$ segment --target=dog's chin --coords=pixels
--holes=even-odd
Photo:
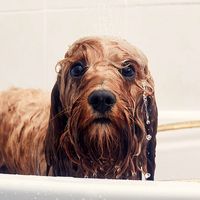
[[[88,152],[92,152],[91,155],[95,155],[96,159],[100,159],[101,155],[102,157],[103,155],[104,159],[110,159],[116,157],[116,155],[119,150],[119,140],[120,134],[117,132],[119,131],[116,127],[114,123],[108,118],[97,118],[92,121],[92,122],[86,131],[84,137],[85,137],[83,146],[84,144],[85,148],[87,145]]]
[[[81,166],[88,174],[92,174],[97,172],[97,177],[112,178],[116,177],[117,172],[115,166],[125,166],[127,161],[127,157],[129,146],[128,138],[130,134],[126,122],[126,127],[121,124],[119,120],[117,120],[111,116],[98,116],[93,118],[85,120],[84,126],[82,126],[82,123],[77,123],[78,127],[74,130],[69,130],[69,134],[72,133],[77,133],[71,137],[71,142],[74,138],[73,144],[72,142],[71,148],[75,143],[74,150],[68,149],[71,145],[66,145],[67,152],[70,158],[74,158],[75,153],[77,158],[82,158],[81,159]],[[77,159],[76,162],[79,162],[79,159]]]
[[[83,166],[87,168],[92,173],[96,171],[99,177],[111,177],[109,178],[115,177],[116,172],[115,165],[119,166],[123,163],[127,156],[128,142],[127,138],[124,134],[125,128],[120,129],[118,125],[112,118],[96,118],[92,119],[88,126],[84,129],[83,129],[78,133],[78,137],[79,151],[81,153],[80,157],[82,157],[82,161],[84,161]]]

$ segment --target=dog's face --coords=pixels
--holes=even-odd
[[[67,118],[66,124],[60,140],[61,145],[71,162],[82,166],[82,176],[93,176],[109,178],[115,178],[120,177],[137,179],[138,175],[138,170],[145,170],[146,163],[142,151],[146,151],[145,129],[144,118],[145,113],[141,106],[143,103],[143,94],[153,95],[153,82],[147,67],[147,59],[139,50],[129,44],[125,41],[107,38],[85,38],[76,42],[69,50],[66,54],[64,59],[58,63],[60,67],[58,75],[58,85],[62,110],[61,111]],[[144,82],[146,90],[144,90]]]

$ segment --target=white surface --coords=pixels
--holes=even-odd
[[[166,111],[159,111],[158,116],[158,120],[159,124],[165,124],[179,122],[191,121],[200,120],[200,111],[193,111],[175,110],[171,111],[173,110],[170,110]]]
[[[156,171],[155,180],[181,180],[196,179],[200,179],[200,136],[200,128],[196,128],[192,129],[186,129],[170,131],[162,132],[157,133],[157,146],[156,167]],[[159,124],[163,124],[196,120],[200,120],[200,112],[196,111],[165,111],[161,111],[159,114]]]
[[[84,0],[80,1],[64,0],[29,0],[28,3],[24,0],[0,0],[0,44],[0,90],[5,89],[13,85],[23,87],[36,87],[51,90],[56,76],[54,68],[58,60],[62,59],[67,47],[75,40],[86,35],[115,35],[126,39],[140,48],[148,56],[150,66],[156,85],[156,92],[159,110],[200,110],[200,86],[199,81],[200,67],[200,0],[126,0]]]
[[[0,199],[7,200],[18,200],[16,199],[25,200],[31,199],[36,200],[67,200],[124,200],[134,200],[132,199],[141,200],[146,200],[144,199],[153,200],[182,200],[186,199],[191,200],[200,200],[200,183],[184,182],[152,182],[130,181],[86,179],[69,178],[43,177],[24,176],[8,175],[0,175]]]
[[[155,180],[183,180],[196,179],[200,179],[200,128],[197,129],[189,129],[172,131],[162,132],[158,133],[157,140],[157,146],[156,167],[156,171]]]

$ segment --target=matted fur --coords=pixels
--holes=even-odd
[[[0,92],[0,172],[8,173],[29,174],[45,175],[46,171],[46,165],[44,151],[44,140],[47,130],[48,121],[49,117],[50,103],[50,99],[49,95],[39,90],[11,88],[10,90],[4,92]]]
[[[149,172],[151,175],[149,179],[153,181],[155,166],[155,155],[157,123],[157,111],[154,93],[154,84],[148,68],[147,59],[143,53],[136,48],[125,41],[120,39],[105,37],[89,37],[78,40],[71,46],[66,54],[64,59],[59,62],[57,66],[58,73],[57,80],[52,91],[51,98],[50,118],[49,115],[49,104],[47,100],[42,101],[43,98],[48,99],[41,92],[15,89],[1,94],[0,98],[0,142],[1,146],[0,151],[0,166],[4,169],[11,173],[32,174],[39,174],[44,175],[46,169],[44,159],[44,150],[47,163],[47,174],[50,169],[51,175],[62,176],[85,177],[112,178],[141,179],[141,173],[145,173]],[[116,97],[116,102],[111,111],[103,115],[94,111],[88,102],[88,97],[94,90],[102,89],[111,91]],[[134,80],[129,80],[122,76],[119,70],[123,68],[123,63],[128,60],[134,63],[136,74]],[[74,78],[70,76],[71,65],[80,60],[85,62],[87,70],[81,78]],[[148,102],[148,113],[150,117],[150,124],[146,124],[146,114],[143,98],[144,92],[146,93]],[[94,120],[101,117],[107,117],[112,122],[108,124],[94,123]],[[149,141],[145,138],[149,132],[153,138]],[[11,107],[15,107],[12,112],[9,111]],[[145,83],[146,87],[145,91],[142,83]],[[5,106],[5,102],[12,102]],[[35,93],[30,95],[24,93]],[[20,92],[25,95],[22,97]]]

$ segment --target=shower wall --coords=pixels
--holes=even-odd
[[[41,88],[50,91],[56,78],[55,67],[58,60],[62,59],[69,45],[75,40],[80,37],[91,35],[112,35],[124,38],[142,49],[149,59],[149,65],[155,80],[158,105],[161,111],[169,110],[178,111],[182,110],[196,111],[200,110],[200,85],[199,81],[200,67],[200,0],[107,0],[83,0],[79,1],[67,0],[8,0],[6,1],[0,0],[0,90],[6,89],[11,86]]]

